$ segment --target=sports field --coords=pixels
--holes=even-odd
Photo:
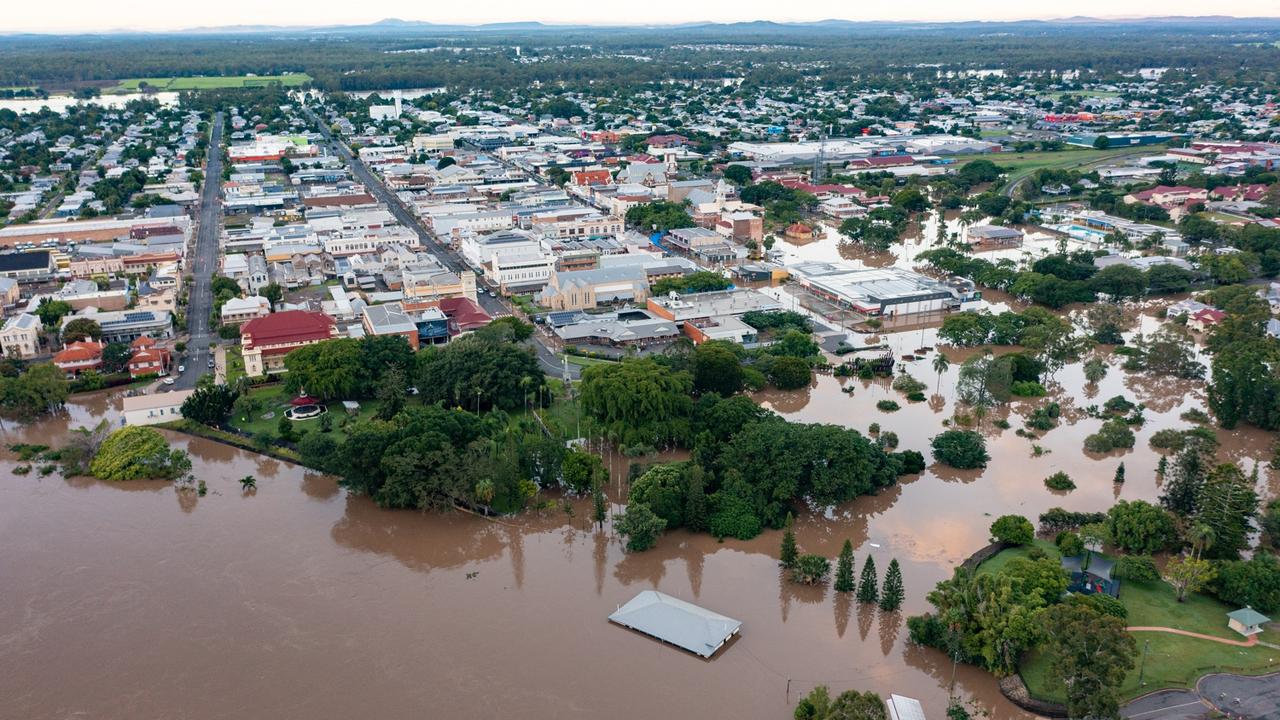
[[[137,92],[144,88],[160,91],[173,91],[232,88],[260,87],[275,83],[288,87],[294,87],[304,85],[313,79],[305,73],[290,73],[292,74],[253,76],[210,76],[176,77],[132,78],[120,80],[118,85],[107,91],[117,93]]]

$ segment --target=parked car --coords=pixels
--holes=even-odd
[[[185,372],[185,365],[179,365],[177,369],[178,369],[179,374],[181,374]]]
[[[175,380],[171,377],[167,377],[162,380],[163,385],[175,385]]]

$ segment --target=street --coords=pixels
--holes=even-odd
[[[189,337],[185,356],[180,362],[185,365],[187,371],[175,377],[174,389],[194,388],[201,375],[211,371],[207,367],[210,356],[210,315],[212,307],[212,276],[219,263],[219,235],[221,220],[221,207],[220,188],[222,172],[222,151],[223,115],[216,112],[211,124],[211,133],[198,216],[198,228],[193,252],[189,255],[187,267],[195,277],[190,294],[186,318]]]
[[[415,232],[423,245],[449,270],[459,275],[474,272],[454,249],[438,240],[421,223],[418,217],[414,214],[392,193],[384,185],[344,143],[334,138],[327,124],[307,108],[307,115],[315,123],[335,154],[346,162],[353,174],[377,200],[384,204],[398,221]],[[550,376],[564,377],[566,370],[562,358],[539,337],[540,330],[533,335],[533,344],[537,358],[544,371]],[[485,283],[478,281],[477,303],[493,318],[512,314],[512,307],[504,298],[491,296],[484,292]],[[567,372],[570,378],[575,380],[580,376],[581,367],[569,363]]]

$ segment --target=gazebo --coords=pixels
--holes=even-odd
[[[1245,637],[1250,637],[1263,631],[1262,625],[1270,622],[1270,618],[1247,606],[1242,609],[1227,613],[1228,627],[1238,632]]]
[[[1064,557],[1061,562],[1063,569],[1067,571],[1070,577],[1069,592],[1084,593],[1104,593],[1112,597],[1119,597],[1120,580],[1113,578],[1114,561],[1095,553],[1089,553],[1089,560],[1086,568],[1084,556]]]

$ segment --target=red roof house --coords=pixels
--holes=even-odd
[[[53,356],[53,363],[70,376],[75,376],[87,370],[100,370],[102,363],[102,356],[105,345],[99,342],[86,340],[68,343],[64,348]]]
[[[245,362],[246,375],[253,377],[284,371],[284,356],[294,349],[337,337],[338,331],[333,319],[322,313],[297,310],[289,310],[249,320],[241,328],[242,355]]]

